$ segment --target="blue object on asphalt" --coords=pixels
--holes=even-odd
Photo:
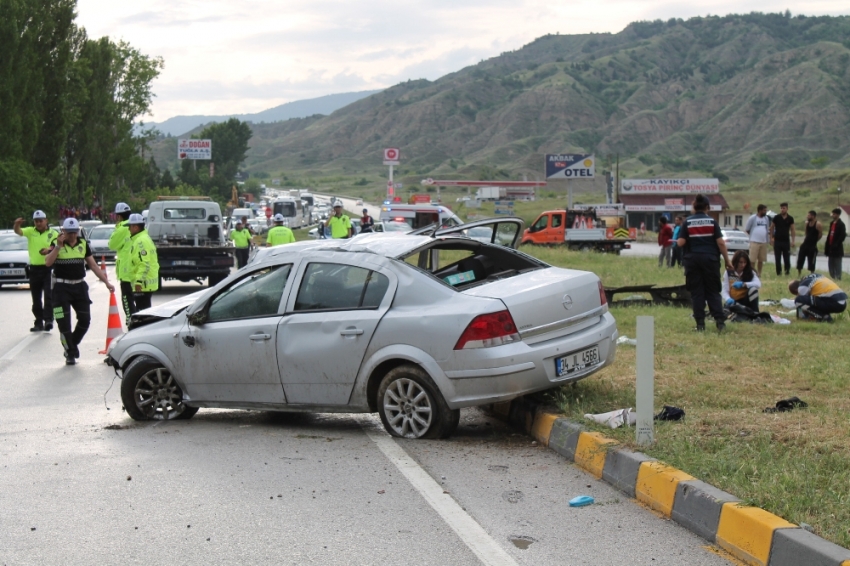
[[[580,507],[589,505],[594,503],[594,498],[586,495],[581,495],[583,496],[578,496],[574,498],[569,501],[569,505],[572,507]]]

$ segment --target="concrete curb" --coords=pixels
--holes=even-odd
[[[488,406],[493,415],[507,421],[529,433],[542,445],[547,446],[597,478],[601,479],[699,536],[721,547],[735,557],[752,566],[850,566],[850,551],[823,539],[765,510],[741,504],[739,499],[666,464],[641,453],[619,448],[617,441],[595,432],[588,432],[580,425],[543,408],[531,399],[520,398],[513,401]]]

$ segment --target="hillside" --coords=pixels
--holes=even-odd
[[[601,159],[620,153],[622,174],[713,174],[737,180],[784,168],[847,167],[850,162],[850,18],[753,14],[635,23],[617,34],[547,35],[523,47],[433,81],[408,81],[353,103],[326,117],[253,125],[254,135],[246,164],[249,170],[306,175],[354,175],[382,173],[381,149],[390,145],[402,148],[402,175],[410,182],[423,176],[541,176],[544,153],[571,151],[595,152]]]

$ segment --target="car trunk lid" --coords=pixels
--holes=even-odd
[[[467,295],[500,299],[507,306],[524,341],[531,344],[570,334],[596,324],[607,309],[607,304],[602,304],[598,277],[593,273],[552,267],[545,269],[540,269],[466,289],[462,292]]]

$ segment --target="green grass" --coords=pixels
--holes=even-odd
[[[832,325],[793,320],[791,325],[730,324],[722,336],[713,331],[694,333],[689,307],[611,307],[621,335],[635,337],[636,316],[655,317],[655,411],[667,404],[683,408],[687,414],[685,422],[659,424],[656,429],[656,443],[643,451],[792,522],[812,524],[816,533],[838,544],[850,548],[850,359],[845,348],[850,322],[844,314]],[[583,414],[604,412],[635,405],[635,347],[620,346],[614,364],[574,386],[562,388],[553,397],[566,415],[583,422]],[[570,252],[560,248],[527,247],[523,250],[555,265],[597,272],[605,286],[640,284],[676,285],[685,282],[680,269],[658,268],[654,258],[631,258],[592,253]],[[777,278],[770,263],[764,271],[761,300],[788,297],[786,278]],[[809,402],[809,408],[786,413],[766,414],[761,410],[793,395]],[[589,428],[599,430],[634,448],[634,429],[611,430],[585,421]],[[783,308],[767,308],[774,313]]]

